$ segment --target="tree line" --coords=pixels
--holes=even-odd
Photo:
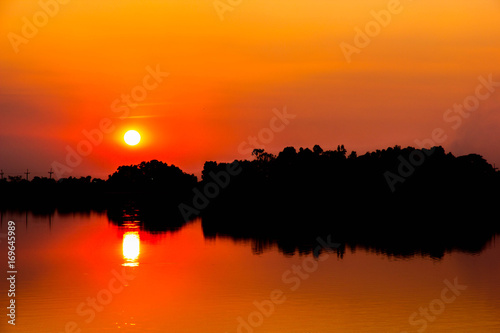
[[[18,209],[44,213],[98,210],[106,211],[110,221],[118,225],[126,224],[131,214],[142,223],[143,228],[154,232],[177,230],[190,220],[200,217],[205,238],[230,237],[236,240],[252,240],[256,253],[276,245],[285,253],[310,252],[317,236],[330,237],[334,241],[352,247],[360,246],[395,255],[411,255],[418,252],[440,257],[447,251],[458,249],[473,252],[481,251],[494,234],[500,232],[496,208],[500,195],[500,173],[482,157],[476,153],[457,157],[440,147],[425,149],[396,146],[359,155],[339,144],[335,150],[324,150],[317,144],[312,149],[287,147],[277,154],[272,154],[262,149],[254,149],[251,159],[223,163],[208,161],[204,164],[200,180],[177,167],[157,160],[121,166],[105,180],[89,177],[55,179],[36,177],[29,181],[19,178],[4,179],[0,181],[0,209]]]
[[[316,216],[320,220],[325,214],[349,217],[359,216],[361,212],[382,210],[392,215],[419,207],[421,211],[428,208],[435,212],[448,208],[448,212],[466,209],[481,211],[498,198],[499,172],[480,155],[472,154],[457,157],[440,147],[421,149],[396,146],[359,155],[354,151],[348,153],[344,145],[338,145],[335,150],[323,150],[318,144],[311,149],[287,147],[275,155],[260,149],[253,149],[253,158],[248,160],[236,160],[231,163],[205,162],[201,180],[175,166],[157,160],[121,166],[105,180],[89,177],[55,179],[36,177],[30,181],[17,177],[0,180],[0,207],[56,206],[61,208],[76,207],[99,207],[104,209],[125,201],[136,201],[148,207],[161,209],[167,207],[186,220],[201,216],[208,219],[212,217],[222,220],[235,214],[241,214],[255,222],[289,215],[295,218]]]

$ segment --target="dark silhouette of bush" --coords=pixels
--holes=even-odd
[[[175,206],[180,202],[190,196],[190,191],[197,183],[196,177],[182,172],[178,167],[160,162],[156,160],[144,162],[137,165],[121,166],[106,181],[89,176],[80,178],[70,177],[57,180],[37,177],[30,181],[14,178],[0,182],[0,208],[15,208],[30,209],[34,207],[56,207],[62,211],[75,210],[84,210],[90,208],[103,209],[127,203],[131,200],[135,200],[151,207]]]
[[[193,175],[187,174],[177,167],[156,160],[152,160],[148,162],[143,162],[137,165],[123,166],[118,167],[116,172],[110,175],[106,183],[108,191],[128,193],[138,193],[149,196],[153,194],[162,198],[174,200],[180,197],[186,196],[189,192],[197,183],[197,178]]]
[[[299,233],[306,229],[318,232],[326,230],[340,232],[352,230],[383,230],[390,233],[397,230],[436,229],[445,230],[458,225],[458,221],[465,219],[475,220],[475,227],[492,222],[489,218],[498,199],[499,177],[497,171],[480,156],[474,154],[458,157],[444,151],[442,147],[418,150],[412,147],[402,148],[397,146],[383,150],[378,150],[359,156],[354,153],[349,154],[343,145],[339,145],[336,150],[324,150],[317,145],[312,149],[300,148],[298,152],[292,147],[287,147],[275,157],[261,149],[254,150],[254,161],[238,161],[244,171],[240,175],[231,180],[231,186],[211,201],[209,206],[201,213],[205,229],[214,232],[220,231],[226,234],[247,234],[253,231],[264,230],[269,234]],[[408,161],[416,151],[426,158],[404,181],[398,184],[396,191],[392,192],[384,175],[388,170],[397,173],[402,160]],[[223,169],[227,163],[212,163],[205,165],[204,174],[211,170]]]
[[[335,150],[325,150],[316,144],[312,149],[287,147],[276,155],[269,153],[262,149],[254,149],[252,160],[234,161],[242,171],[230,177],[227,186],[222,186],[216,194],[206,200],[208,204],[199,212],[205,237],[231,237],[235,239],[253,239],[257,253],[269,246],[277,245],[286,253],[311,251],[315,238],[320,235],[331,235],[336,241],[353,247],[360,246],[395,255],[408,255],[415,252],[428,254],[437,257],[457,247],[472,252],[481,250],[489,239],[500,230],[495,209],[499,196],[500,174],[478,154],[456,157],[442,148],[422,149],[396,146],[359,155],[339,144]],[[203,192],[209,183],[214,183],[213,175],[225,172],[231,164],[208,161],[204,164],[201,181],[175,166],[154,160],[136,165],[121,166],[106,180],[83,177],[56,180],[36,177],[30,182],[15,176],[0,181],[0,208],[33,209],[44,211],[85,211],[89,209],[106,210],[111,221],[119,225],[125,224],[129,211],[136,211],[144,229],[155,231],[176,230],[187,221],[178,209],[181,203],[192,204],[194,196]],[[387,178],[388,173],[398,177],[392,189]]]

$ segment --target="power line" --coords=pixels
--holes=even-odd
[[[18,177],[24,175],[23,178],[28,179],[29,179],[29,176],[36,177],[44,178],[47,173],[49,174],[49,177],[47,177],[52,179],[55,173],[51,167],[48,172],[46,171],[35,170],[35,171],[27,169],[24,169],[24,171],[18,170],[8,170],[4,171],[3,169],[0,169],[0,179],[5,179],[5,178],[13,176],[14,177]]]

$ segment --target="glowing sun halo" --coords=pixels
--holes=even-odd
[[[140,134],[136,131],[134,130],[130,130],[125,133],[124,138],[125,143],[132,146],[136,145],[140,142],[141,138]]]

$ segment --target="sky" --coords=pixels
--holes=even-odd
[[[318,144],[325,149],[335,149],[340,143],[359,154],[396,145],[419,147],[418,143],[436,143],[456,155],[478,153],[491,163],[500,164],[500,22],[500,0],[409,1],[347,0],[168,0],[119,0],[3,0],[0,5],[0,166],[5,175],[21,175],[29,168],[31,177],[46,176],[52,167],[58,178],[87,176],[105,178],[120,166],[156,159],[198,175],[207,160],[224,161],[251,158],[251,148],[263,148],[275,154],[287,146],[311,147]],[[136,146],[125,145],[122,135],[131,128],[139,131],[143,140]]]

